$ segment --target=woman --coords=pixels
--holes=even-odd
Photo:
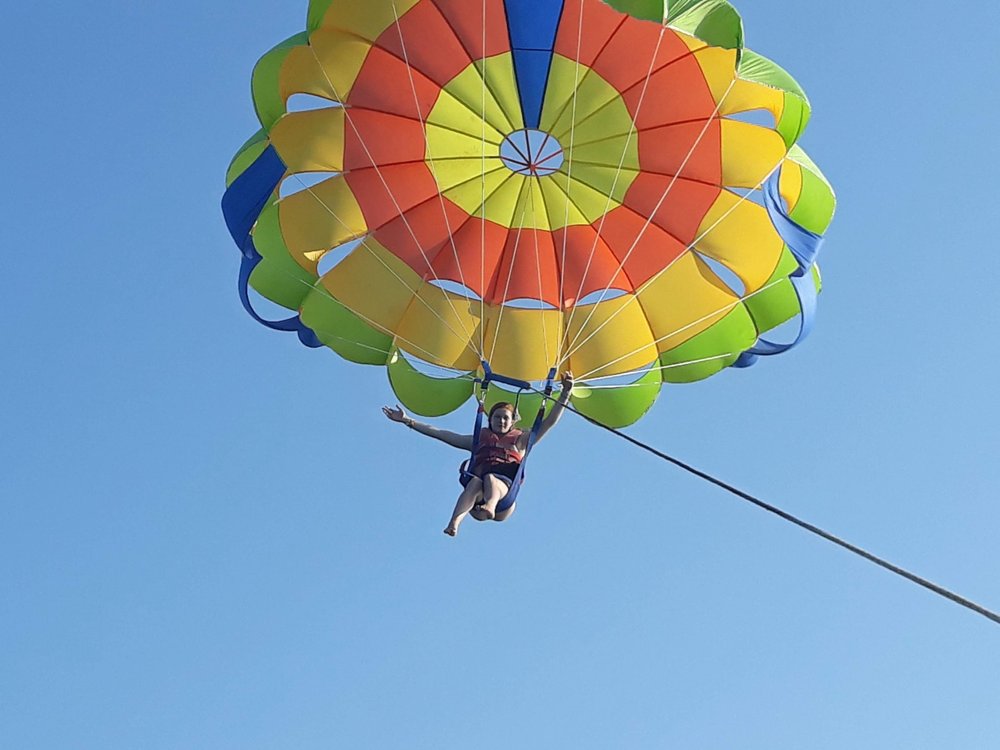
[[[500,522],[507,519],[514,511],[516,503],[498,512],[497,507],[510,490],[519,465],[524,458],[530,433],[514,428],[518,418],[514,405],[504,402],[495,404],[490,410],[488,422],[489,426],[481,431],[478,448],[471,462],[470,472],[472,476],[467,480],[444,533],[454,538],[464,517],[470,514],[478,521],[491,520]],[[412,420],[398,404],[395,408],[383,406],[383,413],[392,421],[401,423],[418,432],[463,450],[472,451],[474,435],[462,435]],[[566,372],[561,379],[561,392],[553,408],[543,421],[536,437],[537,443],[558,421],[570,396],[573,385],[572,373]]]

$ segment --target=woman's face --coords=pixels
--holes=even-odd
[[[508,408],[499,408],[494,410],[490,417],[490,427],[493,432],[499,434],[505,434],[513,427],[514,421],[513,413]]]

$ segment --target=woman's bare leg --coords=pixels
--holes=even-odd
[[[444,533],[450,536],[455,536],[461,523],[465,517],[475,505],[477,500],[481,497],[483,489],[483,482],[477,477],[472,477],[469,482],[459,497],[448,525],[444,530]]]
[[[487,518],[494,519],[497,505],[507,494],[509,490],[509,486],[492,474],[486,474],[483,481],[483,502],[481,508],[482,514]]]

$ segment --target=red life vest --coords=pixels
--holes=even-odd
[[[520,464],[524,455],[517,447],[517,443],[523,432],[517,429],[512,429],[505,433],[500,435],[487,428],[481,431],[479,444],[475,454],[473,463],[475,468],[504,464]]]

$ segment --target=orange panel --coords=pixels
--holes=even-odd
[[[374,233],[375,239],[425,279],[445,278],[438,269],[435,257],[442,248],[451,257],[449,225],[453,231],[467,218],[465,212],[447,200],[442,207],[441,197],[435,196],[394,218]]]
[[[374,111],[352,108],[348,112],[344,128],[345,132],[344,165],[345,171],[370,167],[374,164],[383,165],[405,162],[421,162],[425,159],[426,143],[423,129],[419,121]]]
[[[360,169],[346,174],[345,177],[362,210],[367,226],[373,230],[385,225],[400,214],[438,195],[438,187],[425,163],[386,166],[377,171],[372,168]]]
[[[686,250],[686,245],[652,223],[647,224],[646,218],[625,207],[619,207],[608,214],[602,230],[602,236],[623,266],[633,289],[642,285],[670,264]]]
[[[471,217],[453,233],[458,253],[461,273],[450,250],[440,255],[440,275],[460,282],[463,275],[466,284],[481,297],[486,296],[484,291],[494,288],[509,229],[493,222],[485,221],[478,217]]]
[[[689,47],[668,29],[661,35],[660,31],[662,27],[658,24],[629,17],[610,41],[592,65],[593,69],[619,91],[623,92],[635,85],[642,86],[651,70],[668,69],[678,64],[685,57],[690,58],[689,62],[697,67]]]
[[[608,288],[620,289],[631,292],[635,289],[626,274],[620,271],[620,262],[605,240],[597,234],[598,221],[594,226],[574,225],[554,233],[557,257],[562,265],[564,240],[566,249],[563,267],[563,303],[565,307],[572,307],[581,299],[594,292]]]
[[[402,60],[379,48],[373,48],[366,59],[347,101],[347,105],[379,111],[425,121],[440,93],[441,87],[419,72],[407,66]],[[416,107],[414,89],[419,108]]]
[[[487,0],[485,24],[486,28],[486,47],[484,52],[483,45],[483,29],[484,25],[482,0],[433,0],[435,4],[453,28],[455,34],[461,42],[469,59],[476,60],[501,54],[510,50],[509,39],[506,26],[506,18],[503,0]]]
[[[619,27],[626,21],[626,17],[603,2],[584,2],[583,15],[584,22],[581,37],[580,19],[581,3],[577,0],[568,0],[565,4],[554,48],[555,52],[571,60],[577,60],[585,66],[590,66],[598,56]]]
[[[402,17],[398,25],[393,24],[379,37],[376,44],[408,62],[414,68],[442,87],[471,63],[467,53],[457,38],[453,29],[432,2],[425,1],[417,4]]]
[[[559,304],[558,268],[555,257],[556,251],[552,233],[546,230],[527,228],[522,230],[511,230],[508,235],[495,283],[487,298],[487,302],[496,303],[518,299],[529,299],[542,300],[554,306]]]
[[[717,186],[659,175],[640,173],[630,187],[625,196],[624,204],[643,217],[653,216],[653,223],[657,225],[686,245],[694,241],[703,218],[714,203],[721,189]]]
[[[715,119],[707,128],[703,122],[686,123],[666,126],[643,131],[638,134],[639,162],[644,171],[670,175],[676,175],[683,165],[682,175],[693,180],[702,181],[715,185],[722,184],[721,122]]]
[[[644,130],[666,124],[697,120],[704,122],[716,114],[716,103],[700,66],[694,56],[690,55],[672,64],[659,70],[651,76],[646,92],[643,97],[644,77],[629,89],[623,90],[623,98],[639,129]]]

